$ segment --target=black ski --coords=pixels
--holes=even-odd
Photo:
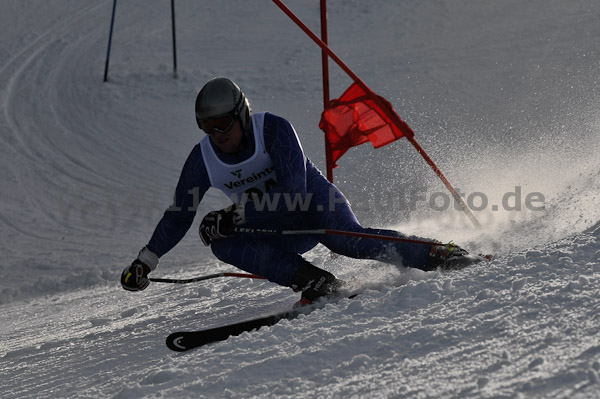
[[[283,319],[292,320],[303,314],[307,314],[314,310],[322,307],[326,304],[331,302],[331,300],[323,300],[310,305],[306,305],[287,311],[251,320],[236,323],[204,330],[175,332],[169,335],[166,339],[166,343],[168,348],[174,351],[182,352],[216,342],[225,340],[232,336],[240,335],[241,333],[256,330],[262,327],[274,325]],[[358,294],[354,294],[346,298],[353,298]]]
[[[294,319],[303,313],[299,310],[293,310],[251,320],[236,323],[210,329],[194,331],[185,331],[175,332],[169,335],[166,340],[167,346],[172,350],[182,352],[211,343],[225,340],[232,336],[236,336],[242,333],[258,329],[265,326],[271,326],[283,319]]]

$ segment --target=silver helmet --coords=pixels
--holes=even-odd
[[[196,119],[199,126],[202,130],[201,123],[203,120],[229,114],[235,118],[239,118],[243,131],[247,131],[250,126],[250,107],[247,99],[238,85],[230,79],[222,77],[217,77],[206,83],[197,96],[195,104]]]

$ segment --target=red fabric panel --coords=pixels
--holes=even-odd
[[[414,134],[408,125],[397,116],[390,103],[382,97],[377,97],[387,110],[379,107],[374,98],[376,95],[372,92],[367,94],[358,84],[354,83],[343,93],[340,98],[330,101],[322,115],[319,126],[324,131],[332,149],[332,160],[334,165],[348,149],[370,141],[375,148],[379,148],[405,136]],[[396,116],[397,120],[392,119],[389,114]]]

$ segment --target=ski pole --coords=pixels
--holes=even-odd
[[[444,246],[451,245],[451,243],[445,244],[438,242],[433,242],[399,237],[380,235],[376,234],[355,232],[329,229],[296,230],[286,230],[270,229],[254,228],[234,227],[234,232],[243,234],[248,233],[260,234],[281,235],[315,234],[320,234],[339,235],[383,240],[404,242],[425,245],[431,245]]]
[[[241,273],[221,272],[223,273],[218,273],[209,275],[192,278],[186,279],[181,279],[159,278],[149,278],[149,280],[153,282],[182,284],[189,283],[211,279],[215,278],[224,277],[235,277],[244,278],[263,279],[267,278],[258,275]]]

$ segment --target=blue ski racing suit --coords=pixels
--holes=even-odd
[[[174,204],[165,212],[146,247],[160,257],[174,247],[184,236],[191,226],[199,203],[210,186],[223,190],[235,201],[244,193],[256,193],[262,196],[245,197],[245,226],[257,228],[282,229],[331,229],[398,237],[407,237],[396,231],[361,227],[347,200],[337,187],[328,181],[305,155],[294,129],[286,119],[269,113],[252,114],[252,126],[245,133],[244,144],[238,152],[233,154],[221,153],[207,136],[193,148],[183,168],[176,190]],[[371,259],[425,269],[431,246],[413,243],[334,235],[286,235],[276,236],[256,234],[234,234],[227,237],[213,240],[211,246],[214,255],[220,260],[284,286],[291,286],[294,274],[305,261],[301,255],[321,243],[335,253],[354,258]]]

